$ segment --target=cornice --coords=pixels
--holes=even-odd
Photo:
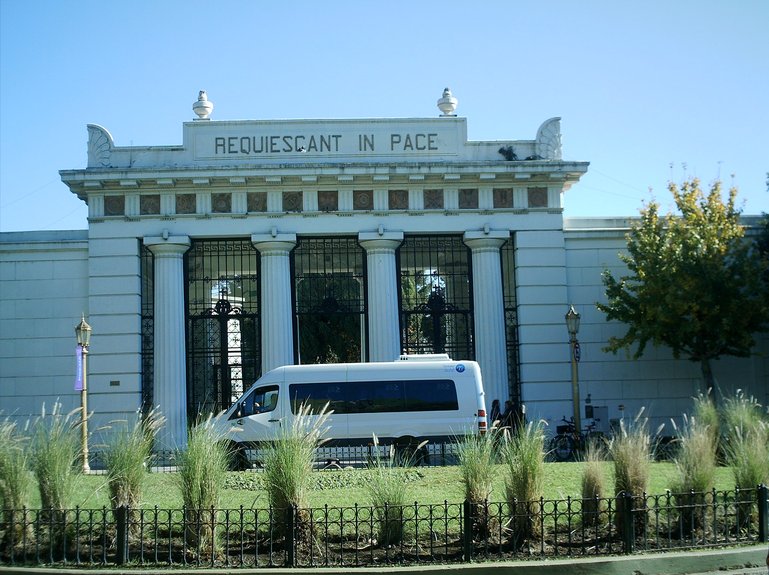
[[[85,169],[60,171],[61,180],[82,199],[91,192],[151,190],[156,193],[166,190],[193,189],[252,189],[266,188],[299,189],[312,187],[337,189],[341,187],[390,188],[421,186],[464,187],[491,186],[499,187],[510,186],[551,185],[558,182],[569,185],[577,181],[587,170],[589,162],[537,161],[513,161],[505,162],[424,163],[403,165],[341,164],[296,164],[261,166],[145,168],[127,169]]]

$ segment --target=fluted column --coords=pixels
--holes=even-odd
[[[296,244],[296,234],[267,234],[263,235],[252,235],[251,239],[254,246],[261,254],[261,337],[262,373],[281,366],[294,364],[294,354],[292,291],[290,265],[290,253]]]
[[[153,404],[159,408],[166,421],[156,438],[156,450],[161,451],[187,448],[186,349],[185,344],[185,304],[183,268],[183,256],[190,246],[190,239],[186,236],[144,237],[144,243],[154,254],[154,361]]]
[[[464,242],[472,251],[474,318],[475,348],[476,360],[481,367],[488,411],[493,399],[499,399],[502,406],[509,397],[504,305],[501,266],[500,248],[509,237],[509,231],[491,231],[487,232],[465,232]]]
[[[359,243],[367,252],[368,324],[369,361],[393,361],[399,357],[401,348],[399,324],[398,291],[395,251],[403,240],[403,232],[377,233],[359,233]]]

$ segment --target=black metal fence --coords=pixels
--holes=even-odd
[[[706,548],[769,541],[769,488],[762,485],[756,489],[634,496],[622,494],[614,498],[542,500],[529,502],[450,503],[383,507],[354,506],[305,509],[224,509],[190,510],[138,509],[0,510],[0,563],[5,565],[160,566],[290,567],[406,565],[487,560],[536,559],[626,554],[635,552]]]
[[[368,467],[378,458],[384,461],[388,460],[391,447],[397,450],[397,446],[386,444],[376,445],[372,443],[367,445],[339,446],[319,447],[315,449],[314,470],[335,469],[347,467]],[[455,442],[436,443],[423,444],[415,453],[410,453],[410,463],[415,466],[440,467],[458,464],[458,446]],[[177,472],[178,451],[157,451],[152,454],[149,464],[153,472]],[[237,452],[243,454],[245,466],[259,471],[265,455],[265,448],[253,447]],[[106,473],[106,453],[96,449],[89,452],[89,466],[92,473],[97,474]]]

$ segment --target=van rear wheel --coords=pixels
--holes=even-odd
[[[414,437],[407,436],[399,438],[395,441],[394,446],[395,453],[394,458],[397,465],[404,466],[413,466],[426,465],[428,461],[428,455],[426,446],[420,446],[420,442]]]
[[[248,458],[245,445],[234,441],[230,441],[227,447],[227,450],[229,455],[230,471],[242,471],[251,468],[251,464]]]

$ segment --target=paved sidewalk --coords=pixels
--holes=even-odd
[[[156,568],[28,568],[0,566],[0,574],[20,573],[29,575],[35,573],[50,575],[87,575],[106,572],[112,575],[238,575],[242,574],[271,575],[395,575],[414,573],[427,573],[431,575],[644,575],[769,575],[766,565],[767,544],[749,546],[725,550],[700,550],[688,552],[655,553],[585,559],[581,558],[570,559],[413,566],[409,567],[321,568],[260,568],[256,569]]]

